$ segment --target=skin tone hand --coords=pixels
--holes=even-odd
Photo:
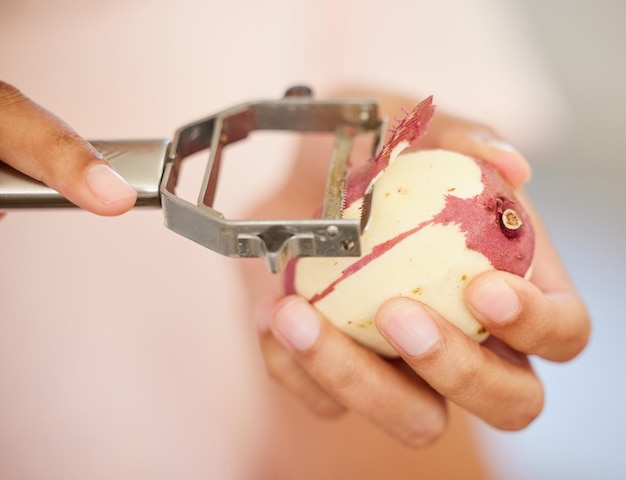
[[[447,403],[452,402],[497,428],[507,430],[523,429],[538,416],[543,406],[543,388],[529,361],[530,354],[560,362],[572,359],[583,349],[589,337],[590,321],[585,307],[552,245],[544,225],[523,194],[518,195],[532,214],[536,233],[535,265],[530,281],[505,272],[487,272],[474,279],[466,289],[466,303],[474,315],[492,335],[484,344],[476,344],[431,308],[408,299],[393,299],[382,305],[376,317],[377,328],[399,353],[400,359],[385,359],[360,346],[321,317],[303,298],[296,296],[281,297],[281,278],[272,278],[257,264],[244,265],[254,307],[253,314],[258,322],[261,348],[270,375],[305,402],[320,416],[334,416],[350,410],[365,417],[403,442],[415,446],[427,445],[444,432],[447,419]],[[525,159],[487,127],[437,112],[426,136],[417,147],[443,148],[482,158],[493,164],[510,184],[519,189],[530,177],[530,169]],[[321,205],[322,183],[310,184],[325,177],[325,172],[315,172],[306,146],[290,182],[255,214],[260,218],[301,217]],[[399,105],[411,107],[415,100],[404,99]],[[392,116],[400,110],[388,107],[387,111]]]
[[[22,94],[17,88],[0,81],[0,160],[27,175],[46,184],[78,206],[96,214],[110,216],[124,213],[135,204],[137,194],[110,166],[98,152],[69,126]]]

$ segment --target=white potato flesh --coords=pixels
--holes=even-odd
[[[358,258],[300,258],[295,265],[294,280],[295,291],[309,300],[328,320],[362,344],[385,356],[398,356],[395,351],[378,332],[374,322],[376,312],[384,301],[399,296],[413,298],[427,304],[445,317],[472,338],[478,341],[484,340],[488,334],[466,309],[463,299],[465,287],[474,277],[483,272],[494,269],[493,264],[485,254],[468,248],[466,235],[460,225],[453,222],[438,223],[435,218],[443,211],[449,198],[472,199],[479,196],[485,189],[481,168],[473,158],[454,152],[439,150],[427,150],[400,155],[391,162],[375,183],[370,225],[362,237],[362,256]],[[344,218],[359,218],[362,201],[358,200],[344,210]]]

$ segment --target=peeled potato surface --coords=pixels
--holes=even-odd
[[[504,270],[524,276],[530,272],[534,247],[534,237],[530,221],[511,189],[492,168],[484,162],[455,152],[439,150],[427,150],[397,155],[376,178],[370,224],[362,238],[362,256],[358,258],[300,258],[293,264],[293,290],[306,298],[330,321],[360,343],[386,356],[398,355],[379,333],[374,323],[375,312],[385,300],[400,296],[412,298],[427,304],[445,317],[473,339],[482,342],[489,334],[470,314],[463,303],[463,293],[467,284],[480,273],[495,269]],[[357,198],[346,207],[343,218],[359,218],[362,200]]]

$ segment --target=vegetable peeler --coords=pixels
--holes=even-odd
[[[176,131],[172,139],[101,141],[90,142],[138,193],[137,206],[162,207],[165,225],[175,232],[222,255],[237,258],[262,257],[271,272],[279,272],[291,258],[305,256],[323,257],[361,256],[360,236],[367,226],[372,200],[371,191],[364,199],[361,219],[342,219],[342,208],[350,157],[355,137],[364,133],[373,134],[372,157],[380,150],[387,122],[379,117],[377,104],[374,100],[354,99],[319,100],[313,97],[311,89],[304,86],[293,86],[280,99],[247,102],[183,126]],[[279,130],[301,132],[335,132],[335,141],[330,160],[321,218],[294,220],[230,220],[213,208],[222,158],[227,146],[244,139],[254,130]],[[74,206],[55,191],[0,162],[0,209]],[[204,150],[210,152],[196,205],[175,194],[182,163],[186,158]]]

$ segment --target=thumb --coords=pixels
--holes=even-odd
[[[133,188],[111,168],[99,152],[83,139],[68,125],[23,95],[17,88],[0,81],[0,160],[10,165],[14,168],[54,189],[70,201],[80,207],[97,214],[110,216],[123,213],[134,206],[137,196]]]

